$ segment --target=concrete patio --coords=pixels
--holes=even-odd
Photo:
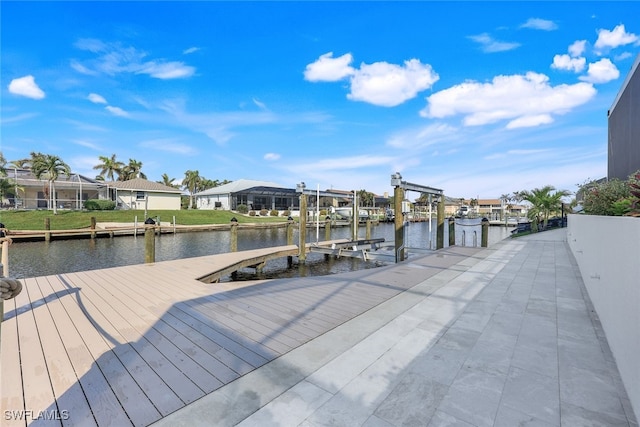
[[[562,229],[503,241],[435,274],[417,285],[190,404],[158,421],[156,426],[217,426],[232,425],[253,426],[588,426],[638,426],[598,318],[586,293],[581,276],[566,241],[566,230]],[[411,258],[405,262],[417,269],[425,267]],[[392,267],[386,274],[395,274]]]

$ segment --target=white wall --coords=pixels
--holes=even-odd
[[[615,357],[621,376],[635,412],[636,418],[640,420],[640,218],[585,215],[570,215],[568,222],[568,242],[577,261],[587,290],[602,324],[610,347]]]

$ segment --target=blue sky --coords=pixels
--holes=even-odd
[[[134,2],[1,2],[1,149],[7,161],[26,157],[33,151],[58,155],[77,172],[94,178],[98,157],[116,154],[118,161],[139,160],[148,179],[160,180],[163,172],[180,182],[186,170],[198,170],[206,179],[252,179],[272,181],[292,188],[302,180],[311,188],[391,192],[390,175],[398,170],[408,182],[439,188],[452,197],[488,198],[548,184],[575,192],[577,184],[607,175],[607,113],[640,51],[640,2]]]

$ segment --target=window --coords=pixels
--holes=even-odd
[[[143,191],[137,191],[136,194],[136,200],[145,200],[146,196],[146,193]]]

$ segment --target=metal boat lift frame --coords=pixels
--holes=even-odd
[[[395,261],[398,262],[404,261],[406,248],[404,243],[405,227],[404,213],[402,208],[406,191],[414,191],[429,195],[430,204],[432,196],[437,196],[437,222],[436,249],[442,249],[444,245],[444,194],[443,190],[427,186],[402,181],[401,173],[397,172],[391,175],[391,184],[394,188],[394,204],[395,216],[394,220],[395,230]]]

